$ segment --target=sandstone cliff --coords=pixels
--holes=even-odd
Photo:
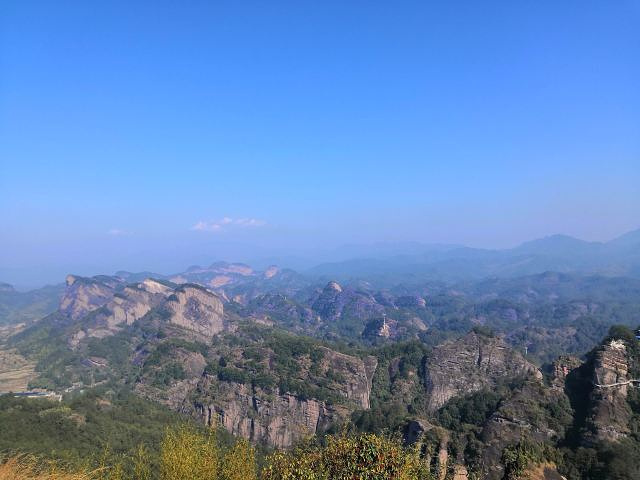
[[[114,294],[124,285],[115,278],[103,276],[88,278],[71,275],[68,275],[66,279],[66,290],[61,300],[59,310],[73,320],[77,320],[105,304],[114,297]]]
[[[340,286],[337,282],[331,281],[325,287],[312,305],[313,311],[317,313],[323,320],[333,322],[342,318],[356,318],[361,322],[376,317],[381,317],[384,312],[384,308],[376,302],[373,296],[367,293]]]
[[[494,386],[500,381],[512,378],[533,375],[541,379],[541,374],[534,365],[525,360],[520,354],[510,349],[501,338],[486,336],[474,333],[470,333],[463,338],[445,343],[434,348],[432,355],[428,359],[425,366],[425,382],[428,400],[428,410],[433,412],[443,405],[450,399],[456,396],[469,394],[480,390]]]
[[[527,381],[519,389],[515,390],[510,398],[502,400],[498,408],[490,417],[483,427],[481,437],[484,447],[481,464],[486,466],[485,475],[485,480],[501,480],[505,474],[501,459],[505,447],[517,444],[525,440],[539,444],[552,445],[564,437],[565,431],[571,424],[571,410],[567,399],[562,392],[554,389],[549,389],[540,382],[534,381]]]
[[[630,386],[628,373],[629,367],[626,347],[623,341],[617,340],[611,340],[597,350],[593,359],[593,389],[590,396],[591,409],[587,419],[587,431],[585,435],[585,442],[590,443],[601,441],[616,441],[627,436],[629,432],[629,421],[631,417],[631,413],[627,400],[628,390]]]
[[[219,297],[213,293],[199,286],[186,284],[176,289],[165,304],[166,309],[170,312],[169,322],[178,326],[192,330],[206,337],[211,337],[224,329],[223,316],[224,311],[223,304]]]
[[[84,338],[101,338],[113,335],[153,311],[159,312],[164,322],[192,331],[199,335],[210,338],[224,329],[224,308],[221,299],[212,292],[198,285],[184,284],[179,286],[163,280],[146,279],[141,282],[126,285],[117,277],[95,277],[88,279],[70,275],[67,279],[67,288],[60,304],[60,311],[76,322],[71,328],[68,344],[75,349]]]
[[[281,448],[289,447],[295,442],[325,430],[336,421],[345,418],[351,410],[341,405],[331,405],[319,400],[302,398],[288,393],[274,395],[248,385],[239,385],[227,382],[220,382],[215,387],[217,394],[206,402],[196,402],[194,408],[201,420],[209,425],[220,425],[233,434],[257,442],[261,442]],[[210,387],[209,381],[203,381],[199,388],[206,389]]]
[[[376,361],[372,356],[362,359],[340,353],[321,346],[323,357],[318,367],[320,377],[334,377],[328,386],[338,399],[331,401],[326,401],[288,391],[278,387],[265,389],[248,383],[240,385],[233,382],[222,381],[210,375],[205,375],[198,385],[197,392],[198,401],[194,403],[194,409],[202,420],[208,424],[219,424],[232,433],[257,442],[262,442],[279,447],[289,447],[297,441],[325,430],[336,422],[344,420],[354,409],[369,409],[373,375],[376,367]],[[312,383],[316,381],[302,371],[300,380]]]
[[[204,351],[193,342],[174,339],[165,339],[146,353],[136,390],[145,396],[161,402],[174,409],[190,413],[206,423],[220,425],[230,432],[254,441],[280,447],[287,447],[299,440],[325,430],[336,422],[343,420],[354,410],[369,408],[373,377],[377,363],[374,357],[361,358],[341,353],[311,341],[274,335],[270,330],[252,324],[234,334],[228,333],[221,335]],[[206,354],[206,370],[202,361],[201,351]]]
[[[124,287],[120,292],[114,294],[112,299],[104,305],[86,315],[82,322],[80,330],[71,337],[70,344],[75,347],[84,337],[94,337],[101,338],[112,335],[122,329],[123,325],[130,325],[147,314],[150,310],[166,300],[169,294],[173,291],[171,287],[152,279],[147,279],[142,282]]]

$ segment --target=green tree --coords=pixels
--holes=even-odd
[[[167,430],[161,446],[160,467],[160,476],[162,480],[217,480],[219,466],[217,441],[213,430],[203,433],[194,427],[181,425]]]

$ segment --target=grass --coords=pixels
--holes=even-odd
[[[24,455],[19,455],[7,459],[4,463],[0,463],[0,480],[96,480],[100,478],[99,471],[97,470],[91,472],[73,471],[59,467],[54,464],[38,461],[35,457]]]

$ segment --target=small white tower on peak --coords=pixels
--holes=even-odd
[[[389,326],[386,321],[386,313],[383,313],[383,324],[380,328],[378,332],[378,336],[384,337],[387,338],[390,336],[390,330]]]

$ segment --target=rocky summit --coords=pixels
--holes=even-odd
[[[163,305],[170,314],[169,321],[171,323],[196,332],[206,337],[210,338],[224,329],[223,316],[224,310],[222,301],[216,295],[202,287],[195,285],[182,285],[174,290],[172,294]]]
[[[75,396],[88,392],[128,391],[131,395],[267,448],[291,449],[306,440],[340,431],[391,432],[403,437],[406,447],[419,450],[436,478],[503,480],[509,478],[588,479],[615,468],[608,459],[617,451],[633,456],[639,416],[640,342],[628,327],[610,326],[609,312],[619,315],[640,306],[628,298],[640,290],[632,282],[614,308],[594,291],[619,289],[616,280],[578,280],[547,274],[511,282],[489,281],[454,288],[438,285],[401,286],[378,289],[364,282],[302,281],[298,275],[273,266],[261,272],[241,264],[217,263],[205,268],[195,266],[176,276],[120,272],[115,276],[82,277],[69,274],[56,311],[41,319],[6,329],[3,359],[16,365],[0,365],[0,378],[26,378],[36,395]],[[593,293],[590,299],[577,298],[585,290]]]
[[[436,347],[425,365],[425,382],[428,399],[428,410],[434,411],[441,407],[451,398],[470,394],[483,389],[490,389],[494,387],[500,382],[510,379],[531,375],[540,380],[542,375],[535,366],[528,362],[518,353],[509,348],[501,338],[470,333],[463,338],[445,343]]]

